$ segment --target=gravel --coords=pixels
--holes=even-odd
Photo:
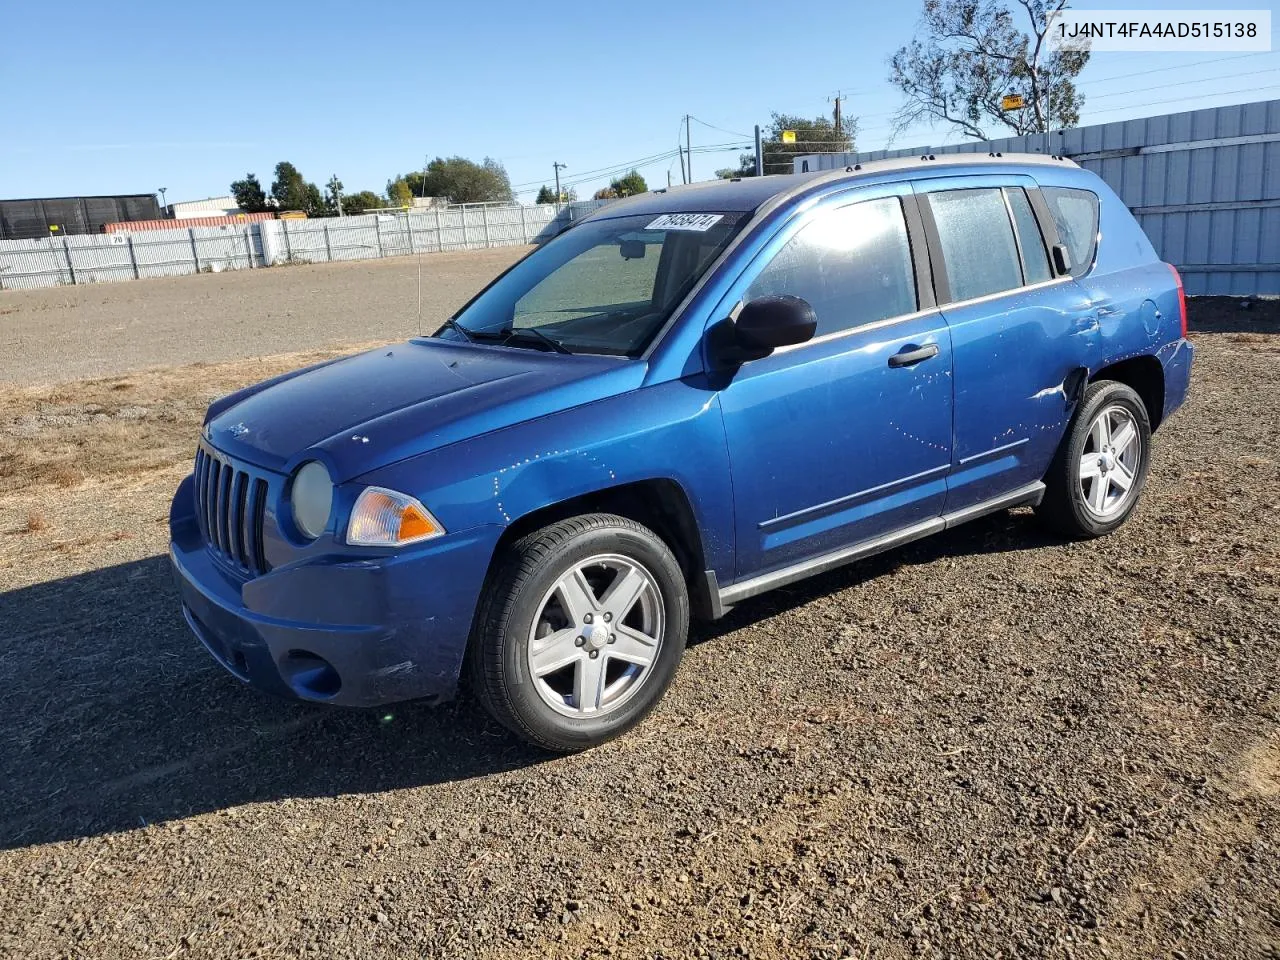
[[[121,374],[152,366],[227,361],[259,356],[406,338],[417,332],[418,261],[414,258],[389,258],[115,283],[0,292],[0,382],[52,382]],[[495,275],[532,248],[519,246],[422,256],[423,329],[433,330]]]
[[[186,466],[1,495],[0,502],[0,919],[0,957],[610,957],[1072,956],[1232,958],[1280,956],[1280,575],[1280,309],[1201,300],[1193,305],[1199,352],[1189,404],[1158,433],[1150,484],[1135,520],[1107,540],[1067,545],[1043,534],[1025,510],[996,516],[739,606],[726,620],[700,626],[665,703],[633,734],[583,755],[551,759],[516,742],[468,703],[344,713],[271,700],[243,687],[215,666],[182,626],[164,555],[167,499]],[[50,529],[26,533],[21,522],[38,508]]]

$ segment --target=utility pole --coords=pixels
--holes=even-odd
[[[762,138],[760,126],[757,124],[754,129],[755,153],[755,176],[764,176],[764,163]]]
[[[334,196],[338,216],[342,218],[343,214],[341,200],[341,191],[339,185],[339,181],[335,173],[331,177],[329,184]]]
[[[553,163],[555,178],[556,200],[557,211],[559,209],[561,201],[561,194],[559,173],[561,169],[567,169],[567,165],[557,161]]]
[[[685,114],[686,136],[686,151],[688,167],[688,174],[687,183],[693,183],[690,125],[691,115]]]
[[[685,164],[685,154],[683,145],[678,144],[678,149],[682,175],[682,183],[688,184],[689,182]]]
[[[847,98],[843,96],[842,91],[837,91],[833,99],[834,103],[834,112],[833,116],[835,131],[838,138],[843,137],[842,116],[842,112],[841,105],[843,100]]]

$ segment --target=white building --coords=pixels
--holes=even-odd
[[[180,220],[206,217],[231,216],[241,212],[233,196],[222,196],[198,200],[172,203],[168,208],[172,218]]]

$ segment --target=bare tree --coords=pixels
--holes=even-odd
[[[1047,38],[1051,17],[1067,7],[1067,0],[1013,0],[1012,5],[999,0],[925,0],[920,35],[897,51],[890,60],[890,80],[908,99],[894,116],[895,135],[914,123],[943,121],[975,139],[989,139],[988,127],[995,123],[1018,135],[1077,125],[1083,100],[1073,82],[1088,61],[1088,52],[1051,50]],[[1022,95],[1027,106],[1014,110],[1002,110],[1001,101],[1005,94]],[[1015,22],[1015,11],[1030,27],[1025,33]]]

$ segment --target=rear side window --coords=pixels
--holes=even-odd
[[[1017,186],[1005,190],[1007,200],[1015,223],[1019,248],[1022,257],[1025,283],[1034,284],[1050,280],[1052,275],[1047,253],[1040,230],[1025,191]]]
[[[1066,245],[1071,261],[1071,276],[1081,276],[1091,268],[1096,252],[1099,211],[1099,203],[1097,195],[1088,190],[1054,187],[1042,187],[1042,192],[1055,222],[1061,242]]]
[[[917,307],[914,273],[906,225],[899,198],[893,197],[861,202],[819,214],[797,232],[753,281],[746,295],[748,300],[767,295],[791,295],[804,298],[814,309],[818,320],[817,337],[916,311]]]
[[[1020,287],[1023,283],[1017,245],[1002,191],[998,188],[977,188],[928,193],[927,198],[939,235],[952,301],[962,301]]]

